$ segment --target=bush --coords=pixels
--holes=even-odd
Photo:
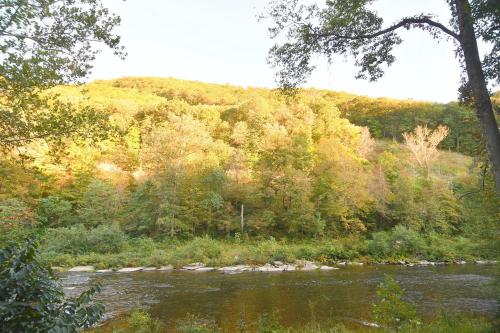
[[[377,259],[385,259],[389,258],[393,259],[406,258],[415,258],[424,255],[426,251],[426,247],[425,238],[415,230],[404,226],[398,225],[390,231],[383,231],[372,234],[372,239],[367,242],[366,250],[369,255]]]
[[[60,227],[67,226],[73,223],[75,219],[72,212],[72,207],[71,203],[57,196],[48,196],[50,197],[43,198],[38,201],[38,205],[36,210],[37,220],[42,224],[46,226],[55,227]]]
[[[367,241],[366,252],[371,256],[377,259],[385,259],[391,254],[392,250],[391,238],[389,232],[381,231],[383,232],[378,232],[373,234],[371,240]]]
[[[84,254],[93,252],[98,253],[115,253],[120,252],[124,249],[126,242],[126,237],[119,227],[115,225],[108,226],[104,225],[88,230],[82,225],[78,225],[73,227],[63,228],[49,229],[45,238],[43,246],[46,251],[51,252],[73,254]]]
[[[99,286],[89,289],[76,298],[70,299],[65,299],[63,290],[61,285],[48,269],[41,264],[38,258],[37,245],[34,240],[28,240],[21,247],[12,246],[0,251],[0,319],[2,332],[76,332],[81,329],[91,327],[103,317],[104,309],[103,305],[91,303],[94,295],[99,290]]]
[[[193,261],[206,262],[210,260],[219,259],[222,253],[222,250],[219,241],[213,239],[208,236],[197,238],[184,244],[177,247],[171,254],[173,260],[178,261]]]
[[[31,227],[33,224],[33,218],[32,213],[25,203],[17,199],[12,198],[0,201],[0,245],[3,246],[10,242],[17,242],[21,241],[30,235],[32,231]]]
[[[103,225],[96,228],[90,230],[88,234],[87,240],[90,252],[103,253],[116,253],[120,252],[124,249],[126,242],[126,236],[117,225]]]
[[[322,258],[326,258],[328,262],[333,262],[341,260],[350,260],[358,256],[358,254],[356,251],[349,249],[345,249],[344,246],[333,243],[319,249],[319,256],[317,255],[316,259]]]
[[[390,276],[387,275],[384,282],[379,285],[377,289],[377,294],[379,298],[379,302],[373,306],[373,311],[376,322],[382,324],[382,325],[394,328],[398,328],[404,326],[410,326],[420,324],[417,319],[415,306],[413,304],[403,300],[403,291],[399,284]]]
[[[64,228],[48,229],[45,237],[44,237],[42,246],[44,251],[60,253],[75,254],[80,254],[89,252],[87,240],[88,230],[82,225],[76,225],[78,226]]]
[[[163,325],[159,320],[151,318],[150,314],[142,310],[138,310],[131,313],[125,322],[125,326],[117,330],[111,331],[114,333],[159,333],[163,331]]]
[[[260,333],[270,333],[287,332],[286,328],[280,323],[279,315],[277,311],[274,311],[268,314],[262,314],[258,319],[256,323],[256,331]]]
[[[258,243],[255,246],[251,247],[251,251],[248,255],[251,262],[258,263],[265,263],[274,261],[278,261],[289,262],[294,260],[293,256],[290,252],[290,249],[284,244],[277,242],[272,236],[269,240],[265,240]]]
[[[398,225],[392,231],[392,236],[391,243],[392,241],[393,250],[398,254],[409,257],[417,257],[423,254],[425,250],[425,242],[422,234],[413,229]]]
[[[186,318],[180,322],[177,328],[178,332],[185,333],[217,333],[222,331],[213,320],[206,319],[198,316],[189,314]]]

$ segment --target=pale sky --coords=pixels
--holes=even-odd
[[[125,2],[118,0],[104,0],[105,5],[122,17],[122,26],[118,29],[129,56],[122,61],[106,51],[98,56],[91,79],[109,79],[127,76],[145,76],[168,77],[216,83],[226,83],[244,86],[275,87],[274,73],[266,61],[268,50],[273,44],[268,35],[266,21],[258,22],[256,17],[265,7],[267,0],[129,0]],[[385,76],[376,83],[353,79],[356,71],[351,62],[339,58],[330,66],[324,61],[318,60],[318,68],[305,86],[330,89],[377,97],[387,97],[444,102],[456,100],[460,67],[454,55],[454,47],[451,41],[437,42],[424,32],[403,30],[401,35],[405,41],[395,51],[396,61],[386,72]],[[382,16],[386,26],[401,17],[423,12],[436,14],[440,22],[448,24],[448,8],[445,0],[377,0],[374,5]]]

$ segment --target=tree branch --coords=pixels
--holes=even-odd
[[[3,34],[10,26],[16,18],[17,15],[22,6],[23,5],[19,4],[12,15],[11,16],[9,20],[5,23],[5,25],[0,28],[0,34]]]
[[[399,23],[393,25],[385,29],[369,34],[353,36],[340,35],[331,33],[320,34],[316,34],[317,37],[333,37],[343,39],[359,40],[360,39],[369,39],[377,37],[388,33],[398,29],[402,27],[409,28],[413,24],[424,24],[435,27],[439,29],[459,41],[460,41],[460,35],[451,30],[440,23],[432,20],[429,17],[422,16],[418,17],[411,17],[402,19]]]

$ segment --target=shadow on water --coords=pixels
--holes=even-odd
[[[372,303],[376,301],[376,287],[384,278],[384,274],[391,274],[404,288],[409,299],[416,303],[419,313],[425,317],[431,317],[443,309],[493,317],[499,305],[494,285],[498,270],[497,266],[461,265],[450,265],[418,267],[383,266],[349,267],[333,271],[267,273],[249,272],[232,275],[226,275],[216,272],[205,273],[187,272],[149,272],[94,274],[66,274],[61,277],[67,294],[75,294],[90,283],[101,282],[104,288],[98,299],[106,305],[108,315],[113,316],[122,312],[140,308],[147,309],[153,316],[170,325],[186,317],[187,313],[212,318],[226,329],[234,328],[238,321],[252,322],[261,314],[277,309],[284,324],[293,326],[307,323],[312,319],[326,321],[334,319],[348,322],[371,320]]]

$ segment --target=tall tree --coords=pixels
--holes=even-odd
[[[271,38],[277,38],[283,35],[287,41],[270,49],[270,62],[277,67],[277,78],[280,85],[286,88],[293,88],[302,83],[314,69],[311,59],[318,54],[324,56],[330,61],[333,55],[352,55],[355,59],[355,63],[360,69],[356,77],[368,79],[372,81],[379,79],[384,73],[384,66],[390,66],[394,61],[393,48],[402,42],[402,38],[396,33],[401,29],[422,29],[437,39],[445,38],[454,40],[467,77],[462,91],[471,96],[474,103],[482,134],[485,140],[496,183],[497,190],[500,194],[500,136],[488,89],[488,81],[500,83],[500,7],[497,0],[447,0],[452,14],[452,18],[449,27],[439,22],[431,15],[423,14],[403,18],[394,24],[384,28],[382,19],[370,6],[374,0],[328,0],[322,8],[315,4],[304,5],[300,0],[276,0],[271,3],[269,14],[275,24],[270,28]],[[481,61],[477,45],[477,39],[492,44],[491,52]]]
[[[120,37],[115,34],[114,30],[120,21],[119,17],[110,13],[102,4],[102,0],[2,0],[0,5],[0,149],[5,151],[28,144],[35,140],[42,139],[49,143],[61,143],[63,137],[78,137],[98,139],[105,135],[105,131],[95,131],[106,127],[107,116],[88,108],[79,108],[60,102],[54,94],[51,94],[46,90],[56,85],[71,82],[77,82],[88,75],[92,67],[92,62],[99,51],[99,44],[109,47],[119,56],[124,56],[123,48],[120,44]]]

